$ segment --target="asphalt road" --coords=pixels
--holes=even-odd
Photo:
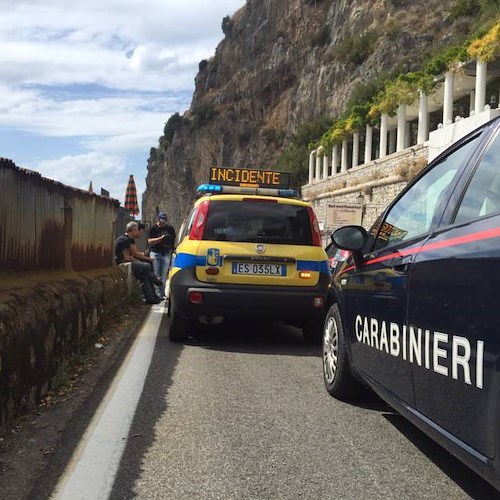
[[[235,324],[217,327],[198,333],[185,345],[170,343],[167,338],[167,325],[163,322],[111,494],[111,499],[317,499],[338,498],[355,499],[493,498],[498,496],[489,485],[369,392],[355,406],[331,399],[323,387],[320,350],[303,344],[298,330],[273,323]]]

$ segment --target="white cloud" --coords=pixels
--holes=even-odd
[[[182,0],[71,0],[3,0],[0,36],[0,130],[25,132],[36,138],[76,138],[80,150],[50,155],[44,147],[32,153],[32,163],[25,167],[39,169],[43,175],[86,190],[91,179],[96,190],[101,185],[122,201],[129,175],[134,172],[138,191],[145,188],[146,160],[150,148],[157,146],[165,122],[173,112],[184,112],[190,102],[199,61],[210,57],[223,36],[221,28],[222,17],[233,13],[244,4],[245,0]],[[144,157],[144,164],[137,166],[131,159],[131,154]],[[71,141],[61,142],[60,151]],[[28,157],[24,147],[23,158]]]
[[[111,179],[120,179],[123,175],[125,171],[125,166],[122,158],[92,152],[85,155],[67,156],[54,160],[45,160],[40,162],[37,166],[43,176],[81,189],[87,189],[91,180],[95,188],[99,185],[106,187],[102,182],[107,182]],[[121,182],[117,182],[109,189],[116,191],[116,196],[118,193],[115,186],[121,185]]]
[[[158,134],[156,130],[151,132],[141,132],[118,135],[104,139],[96,140],[85,140],[80,144],[88,149],[99,153],[110,154],[115,154],[120,153],[124,154],[129,153],[134,153],[138,151],[144,151],[146,156],[148,156],[150,147],[156,147],[158,140]]]
[[[184,97],[174,95],[169,97],[158,94],[134,94],[129,96],[91,99],[80,99],[61,101],[42,97],[38,91],[14,91],[8,88],[0,87],[0,125],[54,137],[83,136],[108,136],[134,134],[138,133],[158,138],[163,132],[163,125],[170,115],[187,104]]]
[[[223,15],[232,13],[243,4],[243,0],[218,1],[215,8],[211,2],[196,0],[180,2],[172,0],[116,1],[103,1],[72,2],[70,10],[66,3],[52,0],[47,2],[8,1],[2,7],[2,22],[0,26],[0,64],[3,69],[0,80],[11,84],[26,82],[53,84],[100,82],[117,88],[141,88],[146,89],[191,88],[197,63],[202,59],[210,56],[217,43],[223,36],[220,26]],[[127,58],[130,53],[135,54],[132,59]]]
[[[138,175],[136,170],[127,165],[124,157],[91,152],[87,154],[69,156],[65,156],[55,160],[43,160],[35,168],[45,177],[80,189],[87,190],[91,181],[95,193],[99,194],[101,188],[108,190],[111,197],[119,200],[123,204],[130,173],[134,175],[140,205],[142,195],[145,189],[145,180],[142,176]]]
[[[222,38],[221,24],[222,16],[233,13],[245,2],[241,0],[218,0],[211,2],[204,0],[108,0],[104,1],[92,0],[72,1],[70,9],[66,0],[29,1],[25,0],[2,0],[2,25],[0,33],[10,33],[9,38],[17,35],[21,38],[40,36],[44,33],[56,39],[61,33],[66,34],[69,40],[94,40],[96,36],[111,32],[127,40],[140,40],[171,45],[187,45],[193,41],[216,37]]]

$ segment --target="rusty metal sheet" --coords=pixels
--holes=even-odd
[[[44,178],[37,172],[18,168],[11,160],[0,159],[0,272],[67,269],[86,270],[110,266],[112,262],[116,211],[119,204],[116,200],[80,190]]]

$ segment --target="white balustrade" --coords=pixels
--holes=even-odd
[[[346,172],[347,170],[348,149],[348,142],[345,138],[342,143],[341,158],[341,173]]]
[[[398,152],[402,151],[405,147],[406,129],[406,104],[402,104],[398,106],[397,115],[397,138],[396,151]]]
[[[353,144],[352,161],[351,166],[354,167],[358,166],[359,162],[359,134],[360,133],[356,132],[353,135]]]
[[[380,139],[380,148],[379,157],[382,158],[386,156],[387,154],[387,143],[388,121],[388,115],[385,113],[381,115]]]
[[[486,85],[487,63],[483,61],[477,60],[476,65],[475,97],[475,104],[474,108],[475,114],[482,112],[486,103],[485,99],[486,95]]]
[[[445,75],[444,91],[443,114],[443,125],[450,125],[453,121],[453,106],[454,84],[454,73],[451,71],[447,71]]]

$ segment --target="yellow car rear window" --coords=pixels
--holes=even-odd
[[[269,201],[265,200],[250,199],[239,201],[232,201],[212,200],[209,205],[208,214],[203,240],[284,244],[301,245],[312,245],[312,235],[310,219],[307,206],[299,205],[278,203],[274,200]]]

